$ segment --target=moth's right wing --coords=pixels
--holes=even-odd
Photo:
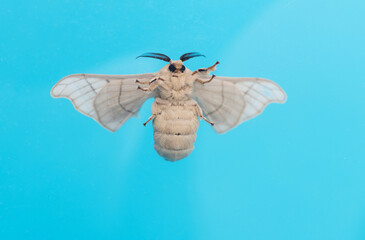
[[[73,104],[76,110],[94,119],[104,127],[113,132],[117,130],[122,126],[124,122],[137,113],[143,104],[148,98],[153,97],[154,92],[146,92],[137,89],[138,85],[135,80],[146,81],[155,77],[156,73],[146,73],[148,74],[126,75],[109,75],[87,74],[76,74],[70,75],[60,80],[51,90],[51,96],[57,98],[68,98]]]
[[[286,94],[277,84],[269,80],[260,78],[244,78],[224,77],[216,76],[211,82],[204,84],[197,82],[194,83],[194,97],[202,109],[205,116],[214,123],[214,129],[219,133],[223,133],[235,127],[241,123],[260,114],[269,103],[284,103],[286,100]],[[209,80],[211,76],[206,73],[199,73],[198,75],[201,80]]]

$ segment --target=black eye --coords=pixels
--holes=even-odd
[[[183,64],[180,70],[182,72],[184,72],[186,68],[185,67]]]
[[[174,65],[170,64],[169,67],[170,72],[174,72],[176,69],[176,67]]]

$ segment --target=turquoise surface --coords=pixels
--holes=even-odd
[[[161,239],[206,239],[355,240],[365,239],[365,83],[364,79],[365,59],[364,0],[324,0],[168,1],[68,1],[64,0],[2,1],[0,10],[0,184],[0,239]],[[52,86],[64,76],[74,73],[132,74],[158,71],[165,63],[154,59],[134,59],[139,55],[148,51],[164,53],[175,59],[185,52],[198,51],[207,57],[188,60],[185,65],[191,69],[210,66],[217,60],[221,62],[215,74],[222,76],[248,76],[268,78],[278,83],[288,94],[287,104],[270,104],[261,115],[222,135],[216,134],[209,125],[201,120],[194,152],[187,158],[175,163],[166,162],[153,150],[153,125],[141,125],[150,115],[151,100],[142,107],[139,118],[130,119],[117,133],[110,133],[94,121],[77,112],[67,99],[52,99],[49,93]]]

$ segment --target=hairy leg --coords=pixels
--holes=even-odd
[[[143,81],[139,81],[137,78],[136,83],[143,84],[141,85],[149,84],[149,85],[158,80],[166,81],[160,77],[154,77],[156,78],[152,78],[151,80]]]
[[[196,70],[191,74],[194,75],[197,73],[208,73],[209,75],[209,72],[214,71],[216,70],[216,66],[221,62],[217,61],[215,64],[207,68],[201,68],[197,70]]]
[[[199,117],[206,121],[208,123],[212,126],[215,124],[211,122],[203,116],[202,110],[199,105],[196,105],[197,110]]]
[[[215,77],[217,76],[213,74],[209,80],[205,81],[202,80],[198,78],[196,78],[196,81],[203,84],[208,83],[213,80],[214,76]]]
[[[145,127],[147,123],[152,120],[156,117],[156,114],[152,114],[154,115],[151,115],[145,123],[142,124],[144,125]]]
[[[158,82],[156,81],[155,81],[147,88],[142,88],[139,84],[137,88],[138,89],[139,89],[143,91],[152,91],[158,86]]]

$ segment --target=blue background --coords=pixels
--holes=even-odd
[[[365,83],[364,79],[365,53],[364,0],[277,0],[141,1],[71,1],[61,0],[9,1],[1,0],[0,27],[0,239],[289,239],[347,239],[365,239],[365,120]],[[76,111],[67,99],[51,99],[49,91],[60,78],[73,73],[130,74],[158,71],[165,62],[151,59],[134,59],[146,51],[162,52],[176,59],[185,52],[199,51],[208,57],[189,60],[186,64],[189,69],[211,66],[217,59],[221,62],[215,74],[223,76],[252,76],[269,78],[280,84],[288,95],[287,104],[270,104],[263,114],[222,135],[216,134],[210,126],[202,121],[193,153],[187,158],[175,163],[166,162],[153,150],[153,130],[151,124],[145,128],[141,125],[150,115],[150,100],[143,107],[138,118],[130,119],[117,133],[110,133],[93,121]]]

